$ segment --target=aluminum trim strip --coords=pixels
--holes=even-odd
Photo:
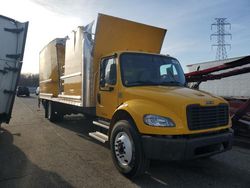
[[[81,101],[77,101],[71,100],[64,98],[56,98],[44,96],[41,96],[38,98],[48,100],[61,103],[71,105],[82,107]]]
[[[83,74],[80,72],[76,72],[78,73],[68,74],[70,75],[61,76],[60,79],[64,80],[65,79],[77,76],[81,76]]]
[[[62,98],[75,99],[80,100],[81,98],[81,96],[67,95],[58,95],[58,97]]]
[[[52,97],[54,95],[51,93],[41,93],[38,95],[43,96],[47,96]]]
[[[41,81],[38,83],[45,83],[52,82],[52,79],[49,79]]]

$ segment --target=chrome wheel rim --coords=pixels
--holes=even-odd
[[[116,135],[114,144],[115,152],[116,157],[120,164],[126,166],[131,162],[132,158],[132,142],[130,138],[127,133],[123,132],[120,132]]]

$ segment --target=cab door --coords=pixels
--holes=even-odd
[[[97,106],[96,113],[97,111],[97,116],[109,119],[111,119],[114,112],[117,107],[118,103],[118,99],[117,94],[118,94],[117,79],[117,73],[116,58],[114,57],[106,57],[108,58],[103,58],[100,64],[99,71],[100,71],[99,78],[99,86],[97,94]]]

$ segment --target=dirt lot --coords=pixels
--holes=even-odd
[[[240,148],[235,146],[232,151],[214,156],[209,159],[205,159],[187,162],[166,162],[152,161],[149,172],[143,176],[136,179],[130,180],[119,174],[112,163],[110,152],[107,145],[99,143],[88,136],[88,132],[93,128],[90,121],[81,116],[69,116],[61,123],[54,124],[45,119],[43,109],[38,109],[37,104],[37,99],[34,95],[28,98],[16,98],[13,113],[13,117],[9,125],[2,125],[2,132],[0,135],[0,187],[21,187],[25,188],[30,187],[113,187],[216,187],[250,187],[250,150]]]

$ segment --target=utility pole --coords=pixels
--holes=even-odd
[[[217,44],[212,44],[212,49],[215,45],[217,47],[216,58],[216,60],[222,60],[227,59],[227,53],[226,49],[227,45],[231,50],[231,44],[225,43],[225,36],[230,36],[230,39],[232,39],[232,34],[226,31],[225,28],[227,25],[230,30],[231,30],[231,24],[227,22],[226,21],[227,18],[215,18],[216,22],[212,24],[211,25],[211,30],[213,30],[214,26],[217,28],[217,31],[210,35],[210,40],[212,40],[214,36],[215,37],[217,38]]]

